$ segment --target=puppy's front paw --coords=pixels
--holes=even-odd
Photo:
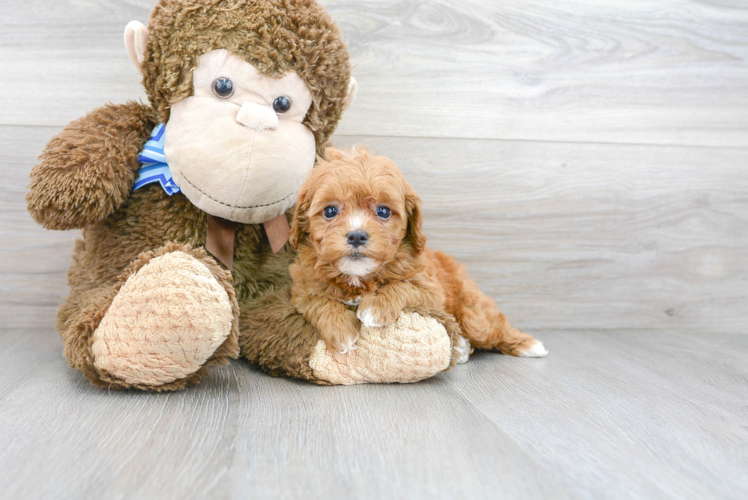
[[[361,321],[364,326],[369,327],[381,327],[385,326],[385,322],[372,308],[368,308],[364,310],[359,307],[357,314],[357,318]]]
[[[319,331],[329,350],[336,351],[342,354],[348,353],[356,349],[356,343],[359,337],[359,333],[360,327],[355,317],[350,313],[350,318],[347,314],[342,318],[338,318],[338,321],[332,322],[328,324],[318,326]]]
[[[382,297],[372,296],[367,296],[362,299],[357,311],[356,317],[367,327],[382,327],[391,325],[396,321],[402,311],[383,303]]]
[[[354,351],[356,348],[356,343],[358,339],[358,332],[351,334],[350,332],[332,331],[321,331],[320,333],[322,338],[325,342],[329,350],[338,352],[344,354]]]

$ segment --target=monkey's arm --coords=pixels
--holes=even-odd
[[[456,362],[460,354],[455,348],[460,343],[460,328],[451,315],[423,308],[407,308],[396,323],[384,329],[362,329],[356,350],[345,354],[327,351],[318,331],[297,312],[291,301],[290,286],[277,289],[271,289],[240,305],[240,344],[242,355],[259,368],[275,376],[287,376],[321,384],[394,383],[414,382],[433,376]]]
[[[101,221],[123,204],[131,192],[139,168],[138,155],[155,125],[151,109],[132,101],[121,105],[106,105],[69,124],[48,143],[40,157],[41,163],[32,169],[30,186],[26,198],[28,209],[35,221],[46,228],[61,230],[81,228]]]

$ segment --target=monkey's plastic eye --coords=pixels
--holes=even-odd
[[[323,215],[325,219],[330,220],[334,218],[338,215],[338,208],[332,205],[327,207],[323,210]]]
[[[284,113],[289,110],[291,106],[291,99],[285,96],[280,96],[274,100],[273,104],[273,108],[276,113]]]
[[[233,83],[230,78],[223,77],[219,77],[213,81],[212,88],[215,95],[220,98],[225,99],[231,97],[234,93],[234,88]]]
[[[391,216],[391,211],[388,207],[384,206],[381,206],[377,207],[376,212],[377,216],[382,219],[385,220],[389,219]]]

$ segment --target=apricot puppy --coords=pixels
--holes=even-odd
[[[425,247],[426,239],[422,231],[421,200],[392,161],[360,149],[348,152],[328,148],[326,152],[327,161],[320,160],[300,189],[291,231],[291,241],[299,253],[290,271],[293,281],[292,301],[297,310],[318,329],[328,347],[344,353],[353,349],[362,323],[369,327],[382,327],[394,322],[404,308],[417,306],[446,311],[454,316],[461,327],[463,336],[475,347],[517,356],[540,357],[547,354],[543,344],[512,326],[506,318],[467,276],[465,268],[448,255]]]

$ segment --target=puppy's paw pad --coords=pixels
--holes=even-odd
[[[534,340],[534,343],[526,347],[521,347],[515,351],[517,356],[524,357],[533,357],[537,358],[546,356],[548,353],[548,351],[540,341]]]
[[[456,361],[457,364],[462,364],[468,362],[471,351],[471,346],[469,341],[465,337],[460,336],[458,342],[454,345],[454,349],[458,354]]]
[[[357,312],[357,318],[362,322],[364,326],[371,328],[383,327],[387,325],[383,318],[379,315],[375,313],[374,309],[370,307],[365,309],[359,308]]]

